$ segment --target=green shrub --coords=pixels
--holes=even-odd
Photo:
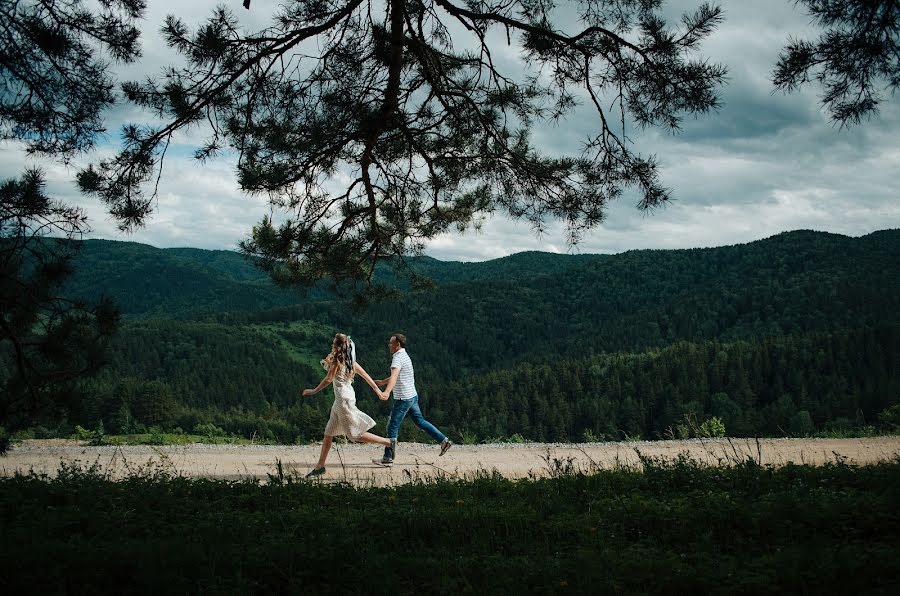
[[[472,445],[477,444],[478,438],[476,434],[472,432],[466,431],[461,431],[459,434],[460,439],[460,443],[466,445]]]
[[[721,419],[715,416],[713,416],[702,423],[699,428],[698,432],[698,436],[706,438],[721,437],[727,436],[725,426]]]
[[[24,429],[15,432],[12,436],[12,440],[18,442],[18,441],[29,440],[35,439],[35,432],[31,429]]]
[[[690,426],[686,424],[677,424],[675,428],[677,438],[683,440],[691,438],[692,434]]]
[[[138,444],[149,445],[167,445],[172,443],[168,439],[167,435],[161,432],[148,432],[150,433],[143,434],[136,438],[134,442]]]
[[[595,443],[600,442],[604,439],[602,437],[595,435],[591,429],[586,429],[583,434],[582,438],[582,442],[589,443]]]
[[[212,423],[199,423],[194,427],[193,432],[196,434],[211,437],[223,437],[227,435],[226,431]]]
[[[791,417],[789,427],[791,435],[801,437],[809,436],[815,432],[815,425],[809,412],[805,410],[801,410]]]
[[[44,426],[40,425],[33,427],[33,438],[38,439],[43,439],[56,438],[56,433]]]
[[[84,441],[88,441],[92,439],[94,434],[93,432],[79,425],[75,425],[75,432],[74,437],[78,440]]]
[[[878,419],[883,426],[890,430],[900,429],[900,403],[899,403],[884,410],[878,414]]]
[[[837,417],[826,423],[825,428],[826,431],[848,431],[853,428],[855,425],[854,421],[845,417]]]
[[[99,420],[96,430],[89,430],[81,426],[76,424],[72,436],[76,439],[82,441],[87,441],[92,446],[99,446],[105,444],[105,428],[102,420]]]

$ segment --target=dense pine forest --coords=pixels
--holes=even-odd
[[[125,319],[111,347],[107,366],[96,376],[58,389],[41,410],[18,415],[10,410],[3,424],[21,436],[65,436],[78,426],[110,433],[173,432],[232,435],[284,442],[306,441],[320,437],[330,406],[330,391],[308,399],[300,396],[301,389],[315,385],[324,373],[318,364],[337,330],[353,334],[362,364],[376,377],[387,375],[389,334],[407,333],[423,406],[429,417],[459,441],[521,440],[566,441],[676,438],[708,433],[736,436],[793,436],[895,428],[900,390],[900,230],[886,230],[858,238],[806,231],[787,233],[749,244],[707,249],[633,251],[617,255],[563,255],[524,253],[483,263],[446,263],[428,258],[411,259],[412,269],[434,281],[434,287],[360,309],[322,287],[300,290],[274,287],[263,272],[234,252],[155,248],[129,242],[85,241],[66,292],[83,298],[112,297]],[[383,427],[389,407],[359,383],[358,401]],[[421,438],[411,425],[402,430],[404,441]],[[379,283],[399,283],[386,272],[380,272]]]

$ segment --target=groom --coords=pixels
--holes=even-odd
[[[394,400],[386,434],[387,438],[396,439],[401,423],[408,414],[414,423],[440,444],[440,457],[453,445],[451,441],[442,433],[424,418],[418,404],[418,396],[415,386],[413,364],[405,349],[407,340],[404,334],[395,333],[390,337],[389,348],[392,354],[391,373],[389,378],[374,381],[378,386],[386,386],[383,392],[386,400],[393,390]],[[388,466],[393,465],[394,451],[393,447],[386,447],[383,458],[372,460],[378,464]]]

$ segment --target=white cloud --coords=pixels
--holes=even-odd
[[[835,130],[819,110],[815,87],[793,96],[773,95],[769,78],[777,54],[789,35],[801,36],[814,34],[807,17],[788,0],[724,1],[727,23],[701,48],[701,54],[728,65],[731,77],[720,113],[685,121],[683,134],[672,137],[653,130],[629,132],[639,153],[658,155],[663,182],[673,189],[674,202],[650,215],[637,212],[633,192],[609,208],[606,222],[585,236],[578,248],[567,247],[564,227],[553,222],[542,237],[537,237],[527,224],[498,216],[488,219],[481,232],[442,236],[429,242],[425,253],[446,260],[485,260],[525,250],[599,252],[609,253],[642,248],[679,248],[722,245],[751,241],[791,229],[813,229],[853,235],[900,226],[900,210],[895,177],[900,168],[900,108],[896,98],[888,98],[878,118],[848,131]],[[132,240],[162,247],[183,246],[233,249],[269,209],[264,197],[249,197],[238,190],[231,157],[200,165],[190,157],[193,145],[203,136],[202,128],[175,137],[159,188],[156,213],[146,227],[130,235],[121,234],[98,201],[80,196],[73,182],[74,174],[81,165],[115,152],[119,124],[140,117],[132,107],[120,106],[111,114],[109,140],[97,153],[79,160],[70,167],[24,157],[19,143],[0,144],[0,178],[19,175],[25,165],[41,165],[47,174],[49,192],[67,202],[86,208],[96,237]],[[144,29],[144,60],[138,65],[116,68],[130,79],[141,79],[178,60],[157,34],[166,13],[176,13],[193,27],[206,19],[219,0],[205,0],[187,3],[161,0],[149,3],[149,17]],[[549,152],[577,152],[591,125],[592,112],[582,110],[571,121],[534,130],[534,141]],[[232,9],[241,21],[257,28],[264,25],[274,3],[257,3],[247,12],[236,1]],[[667,13],[674,18],[700,4],[700,0],[667,1]],[[503,42],[494,57],[512,66],[520,63]]]

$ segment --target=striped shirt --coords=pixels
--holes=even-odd
[[[411,399],[417,395],[414,378],[414,371],[412,361],[404,348],[401,348],[393,354],[391,365],[391,369],[399,369],[399,375],[393,390],[394,399],[405,400]]]

